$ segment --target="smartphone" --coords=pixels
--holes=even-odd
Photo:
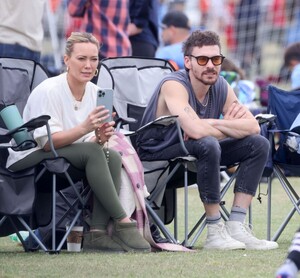
[[[108,109],[110,117],[109,117],[103,121],[106,122],[112,121],[113,103],[113,89],[104,89],[106,88],[98,90],[97,95],[97,101],[96,105],[98,106],[102,105],[105,106],[105,109]]]

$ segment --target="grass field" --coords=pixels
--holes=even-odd
[[[193,253],[169,252],[164,252],[145,254],[128,254],[80,253],[76,254],[63,251],[57,255],[49,255],[42,252],[24,253],[22,248],[18,246],[7,237],[0,239],[0,277],[169,277],[274,277],[274,273],[285,257],[292,238],[299,225],[299,215],[296,213],[278,241],[279,249],[267,251],[248,251],[244,250],[234,251],[208,251],[201,249],[206,235],[206,228],[197,242]],[[285,193],[277,180],[273,180],[272,208],[273,214],[272,219],[273,233],[291,208],[290,204]],[[267,196],[263,196],[261,205],[255,198],[253,202],[253,229],[256,236],[262,238],[266,238]],[[190,210],[189,221],[190,227],[203,212],[202,206],[199,200],[197,188],[190,188],[189,193],[189,204]],[[180,206],[179,211],[179,226],[181,239],[183,232],[183,203],[183,191],[179,189],[178,198]],[[227,205],[231,203],[232,193],[228,192],[226,200]],[[261,183],[261,191],[266,194],[266,183]],[[293,178],[293,183],[300,187],[299,179]]]

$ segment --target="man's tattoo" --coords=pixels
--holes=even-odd
[[[190,108],[189,107],[185,107],[184,110],[192,120],[196,119],[196,118],[192,113]]]

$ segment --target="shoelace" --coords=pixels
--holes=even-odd
[[[249,224],[243,223],[241,224],[243,229],[244,229],[245,233],[250,234],[248,235],[254,238],[256,238],[252,229],[253,225],[252,227],[252,224]]]
[[[230,236],[227,230],[225,225],[222,225],[221,229],[220,230],[220,235],[225,239],[230,237]]]

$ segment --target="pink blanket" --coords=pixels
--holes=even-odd
[[[150,230],[149,221],[147,213],[145,204],[144,189],[145,184],[144,181],[144,170],[141,162],[136,152],[132,146],[126,138],[121,132],[115,132],[114,136],[111,137],[109,141],[109,147],[117,151],[121,154],[122,158],[123,167],[124,167],[131,181],[132,187],[134,192],[135,200],[135,206],[136,208],[133,216],[132,217],[136,219],[138,228],[145,238],[151,244],[152,248],[156,251],[161,250],[174,251],[178,251],[193,252],[193,251],[179,244],[163,243],[156,243],[153,239]]]

